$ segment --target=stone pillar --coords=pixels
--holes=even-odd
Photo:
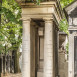
[[[69,33],[69,54],[68,67],[68,77],[75,77],[74,74],[74,35]],[[76,36],[76,35],[75,34],[75,36]],[[76,57],[76,56],[75,55],[75,57]]]
[[[30,77],[30,19],[26,19],[28,20],[23,20],[23,33],[22,46],[22,77]]]
[[[44,77],[53,77],[54,76],[53,73],[53,20],[49,19],[45,20],[45,30],[44,39],[45,37],[44,42]]]

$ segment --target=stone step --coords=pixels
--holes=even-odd
[[[0,76],[3,77],[22,77],[21,73],[17,74],[10,74],[12,73],[9,74],[5,76]]]

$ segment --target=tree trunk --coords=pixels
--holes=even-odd
[[[20,57],[19,52],[18,50],[16,51],[15,52],[14,63],[14,73],[20,73],[19,62],[19,55]]]

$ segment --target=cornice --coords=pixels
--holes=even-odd
[[[62,10],[59,5],[56,1],[52,1],[48,2],[41,2],[40,5],[37,5],[33,3],[21,3],[23,2],[19,3],[21,5],[22,9],[22,19],[25,20],[26,18],[30,18],[33,19],[31,18],[36,19],[40,19],[49,18],[54,20],[57,26],[58,25],[59,27],[59,22],[62,18],[63,17],[62,14]],[[38,8],[38,9],[37,10],[37,8]]]
[[[16,0],[22,8],[37,8],[50,7],[54,7],[55,9],[55,10],[60,18],[60,19],[64,17],[64,13],[63,12],[59,1],[54,1],[56,0],[52,1],[44,2],[40,2],[40,5],[34,4],[36,3],[31,3],[23,2],[20,0]]]

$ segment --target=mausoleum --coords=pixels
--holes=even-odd
[[[34,4],[32,0],[16,0],[19,4],[21,6],[22,12],[23,31],[22,49],[22,77],[57,77],[59,76],[58,71],[58,49],[59,43],[58,35],[59,27],[58,29],[59,25],[59,21],[63,18],[62,14],[62,10],[60,5],[59,0],[42,0],[40,3],[40,5]]]
[[[66,7],[65,8],[65,12],[67,20],[68,20],[69,26],[68,31],[69,29],[69,56],[68,69],[68,77],[77,77],[77,0],[76,0],[70,4]]]

